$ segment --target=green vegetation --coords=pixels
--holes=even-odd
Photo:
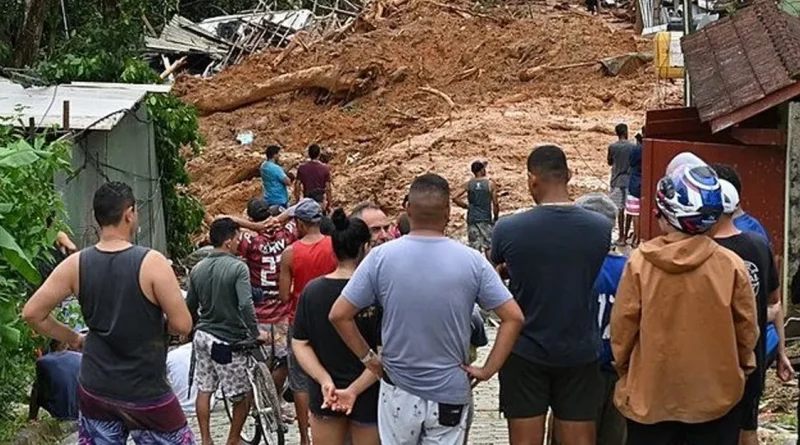
[[[19,317],[20,310],[34,286],[40,283],[41,278],[36,264],[53,259],[48,250],[55,241],[58,231],[67,229],[59,222],[64,220],[64,206],[53,185],[53,174],[69,169],[69,144],[62,142],[47,143],[47,135],[40,135],[31,143],[4,121],[0,127],[0,364],[0,425],[0,443],[6,443],[20,421],[13,408],[14,404],[27,403],[27,393],[33,374],[34,351],[41,346],[41,340],[34,337]]]
[[[0,0],[4,13],[0,19],[0,66],[25,68],[21,76],[19,70],[0,72],[0,75],[18,75],[21,80],[34,83],[53,84],[75,81],[97,81],[131,83],[160,83],[161,79],[140,56],[145,30],[152,26],[159,28],[177,12],[194,19],[221,13],[220,8],[233,12],[254,6],[251,0],[227,0],[211,2],[165,2],[161,0],[78,0],[67,2],[66,19],[62,14],[61,3],[44,0]],[[53,142],[53,134],[42,134],[30,142],[23,133],[12,128],[8,119],[0,122],[0,364],[0,443],[7,443],[24,421],[19,407],[25,406],[33,377],[36,352],[45,344],[20,319],[21,308],[41,279],[37,264],[53,259],[49,251],[59,230],[66,230],[64,205],[53,185],[54,174],[69,171],[69,142]],[[201,227],[204,211],[201,203],[187,192],[189,178],[181,152],[198,154],[203,144],[194,110],[171,95],[154,94],[146,98],[148,113],[153,121],[169,253],[174,260],[180,260],[194,249],[191,238]],[[57,312],[57,317],[74,323],[79,317],[73,304]],[[65,33],[65,20],[70,34]]]

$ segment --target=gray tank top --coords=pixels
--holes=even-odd
[[[468,185],[468,205],[467,220],[468,224],[483,223],[492,223],[492,195],[490,187],[490,181],[485,178],[474,178],[469,180]]]
[[[79,259],[79,302],[89,332],[85,342],[79,378],[80,383],[90,394],[125,402],[143,402],[160,398],[171,391],[167,378],[166,367],[167,340],[166,328],[162,310],[147,299],[141,289],[139,277],[142,263],[149,250],[138,245],[116,252],[104,252],[92,247],[82,250]]]

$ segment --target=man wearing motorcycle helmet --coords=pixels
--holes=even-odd
[[[615,397],[616,404],[628,422],[628,445],[655,445],[676,443],[734,445],[738,443],[741,414],[740,403],[747,376],[755,370],[756,360],[753,352],[758,336],[755,300],[748,272],[740,257],[715,243],[707,234],[723,213],[723,200],[720,183],[714,170],[696,157],[685,164],[679,159],[672,163],[666,176],[659,181],[655,195],[658,221],[664,234],[643,244],[632,254],[621,279],[611,317],[612,348],[619,377]],[[683,159],[692,157],[680,154]]]

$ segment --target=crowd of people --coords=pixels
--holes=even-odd
[[[568,445],[615,444],[757,445],[758,408],[767,367],[773,362],[784,382],[795,376],[784,349],[783,318],[777,263],[765,229],[741,208],[742,181],[732,166],[710,165],[688,152],[674,158],[653,193],[663,235],[643,243],[628,256],[621,253],[632,222],[636,232],[641,185],[641,144],[629,143],[626,125],[616,127],[619,140],[609,147],[608,162],[612,169],[610,194],[592,193],[572,201],[568,188],[570,172],[563,149],[553,145],[537,146],[526,159],[527,187],[536,206],[501,218],[498,185],[488,178],[486,161],[471,164],[472,178],[456,189],[434,172],[414,178],[395,224],[375,203],[360,203],[348,214],[340,207],[331,212],[332,175],[315,144],[294,176],[280,166],[280,147],[268,146],[262,167],[263,195],[248,202],[246,216],[220,215],[210,224],[207,256],[191,269],[185,300],[169,263],[161,253],[131,244],[139,220],[131,187],[113,181],[98,188],[92,204],[101,235],[98,243],[64,259],[27,303],[22,316],[37,331],[83,353],[77,387],[80,443],[124,443],[129,434],[139,443],[190,444],[195,440],[167,376],[167,333],[188,337],[197,363],[191,376],[198,389],[195,405],[202,445],[212,444],[210,417],[213,396],[221,393],[233,406],[227,445],[237,444],[253,398],[245,367],[248,359],[232,345],[255,338],[264,343],[276,387],[291,394],[302,445],[466,444],[474,409],[472,387],[499,374],[499,406],[507,421],[511,445],[541,445],[549,427],[555,443]],[[58,322],[50,313],[67,296],[76,294],[89,332],[85,335]],[[447,236],[452,204],[467,209],[469,247]],[[480,309],[495,313],[500,323],[485,362],[477,364],[475,349],[488,344]],[[619,225],[619,238],[612,243],[613,226]]]

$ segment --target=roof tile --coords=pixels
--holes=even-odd
[[[794,83],[795,79],[800,79],[800,20],[782,11],[770,0],[765,0],[755,4],[683,38],[682,43],[686,67],[692,83],[692,96],[702,121],[706,122],[751,104],[774,92]]]

